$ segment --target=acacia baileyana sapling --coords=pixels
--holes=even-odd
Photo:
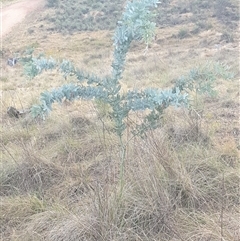
[[[164,109],[171,105],[176,107],[188,104],[188,90],[195,88],[199,91],[206,91],[211,89],[213,80],[219,75],[229,78],[224,71],[224,66],[220,65],[207,65],[203,68],[191,70],[189,75],[180,77],[172,88],[162,90],[154,88],[148,88],[141,90],[129,90],[125,93],[120,92],[121,88],[120,80],[124,70],[126,56],[133,41],[144,41],[147,45],[153,39],[156,25],[152,20],[153,16],[152,11],[154,7],[157,7],[158,0],[135,0],[127,2],[122,17],[118,22],[113,39],[113,44],[114,48],[113,55],[113,61],[111,65],[112,70],[110,76],[100,77],[83,71],[75,67],[73,63],[67,60],[58,61],[51,58],[46,58],[43,56],[33,57],[25,62],[25,72],[31,79],[47,70],[58,69],[66,79],[68,75],[75,76],[76,81],[72,83],[64,85],[58,88],[42,93],[40,99],[40,104],[32,106],[31,111],[34,116],[41,116],[44,118],[52,109],[53,102],[61,102],[65,99],[72,101],[76,99],[93,100],[98,100],[110,106],[110,114],[115,123],[115,130],[120,139],[126,127],[125,121],[131,111],[148,110],[148,114],[143,118],[142,123],[137,125],[135,129],[138,133],[142,134],[146,129],[156,127]]]

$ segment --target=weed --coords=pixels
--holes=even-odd
[[[59,0],[47,0],[47,7],[52,7],[50,8],[54,7],[57,7],[59,3]]]
[[[239,21],[239,18],[238,9],[237,5],[234,5],[232,1],[224,0],[217,0],[216,2],[215,0],[214,11],[215,9],[215,14],[217,18],[218,19],[227,26],[232,28],[232,26],[231,22],[234,21]],[[233,28],[237,27],[233,25]]]
[[[30,34],[34,33],[34,29],[30,28],[27,30],[29,34]]]
[[[57,1],[54,5],[57,9],[55,14],[52,16],[47,16],[47,19],[55,24],[55,29],[60,32],[69,33],[73,33],[77,31],[84,31],[88,30],[91,31],[99,29],[114,29],[115,25],[115,18],[120,16],[120,14],[123,8],[123,2],[115,1],[109,1],[99,2],[95,0],[91,2],[84,1],[79,5],[78,1],[71,2],[64,0],[60,5]],[[52,3],[50,7],[52,7]],[[56,1],[52,0],[50,1]]]
[[[224,32],[223,34],[222,32],[221,39],[219,40],[224,41],[227,43],[231,43],[234,42],[233,34],[228,32]]]
[[[1,82],[6,82],[4,83],[8,82],[8,77],[4,76],[1,76],[0,79]]]
[[[212,28],[213,27],[212,24],[206,21],[201,21],[196,24],[199,28],[200,28],[204,30],[208,30]]]
[[[211,23],[204,21],[200,21],[198,22],[197,22],[195,27],[194,28],[191,32],[193,34],[197,34],[202,30],[208,30],[212,28],[213,27]]]
[[[189,31],[188,30],[184,28],[185,29],[180,29],[177,35],[178,38],[182,39],[186,38],[190,36],[189,33]]]

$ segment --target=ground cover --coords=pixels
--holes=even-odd
[[[163,2],[163,6],[171,19],[177,19],[179,23],[163,24],[158,27],[155,39],[145,54],[143,44],[134,43],[127,57],[127,63],[122,81],[123,90],[148,86],[162,88],[169,87],[180,76],[187,73],[192,67],[209,62],[225,62],[235,74],[234,80],[217,79],[215,96],[195,96],[192,92],[193,106],[192,110],[169,108],[164,114],[160,129],[149,131],[147,139],[135,138],[128,144],[124,190],[121,201],[116,197],[119,190],[119,148],[117,139],[112,130],[112,121],[108,118],[106,106],[94,102],[78,101],[71,103],[65,102],[60,106],[54,104],[54,110],[45,122],[38,120],[32,121],[28,116],[17,119],[8,117],[6,110],[10,106],[20,109],[27,108],[38,102],[39,94],[43,91],[60,85],[66,81],[56,72],[44,73],[32,80],[27,79],[20,64],[12,67],[6,65],[6,58],[21,55],[29,48],[34,48],[36,54],[43,52],[48,56],[61,59],[67,58],[83,69],[102,75],[109,73],[112,53],[111,30],[87,31],[74,32],[70,35],[59,33],[54,29],[49,29],[49,23],[44,17],[55,8],[48,9],[36,16],[31,16],[23,22],[3,40],[2,58],[3,64],[3,73],[1,77],[2,92],[1,147],[1,173],[0,184],[1,206],[1,240],[230,240],[239,240],[239,91],[238,46],[239,36],[235,28],[238,21],[234,19],[234,14],[226,15],[223,21],[213,12],[221,1],[206,2],[208,8],[205,19],[198,19],[199,15],[189,14],[189,8],[195,9],[195,5],[188,2],[184,5],[179,1]],[[228,0],[227,13],[235,12],[236,2]],[[131,115],[128,121],[129,126],[142,117],[140,112],[138,115]],[[204,10],[199,9],[200,1],[195,1],[201,16]],[[191,21],[197,15],[197,22]],[[128,132],[124,139],[130,138]]]

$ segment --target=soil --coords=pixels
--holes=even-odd
[[[16,2],[3,7],[1,12],[2,24],[2,37],[4,37],[16,26],[24,20],[27,15],[41,9],[44,6],[45,2],[44,0],[25,0],[17,2]]]

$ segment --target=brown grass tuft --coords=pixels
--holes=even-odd
[[[11,195],[20,195],[28,193],[37,193],[44,194],[45,190],[49,188],[54,184],[58,183],[63,177],[62,169],[52,163],[47,163],[40,159],[36,159],[34,164],[32,161],[27,161],[23,162],[17,166],[13,167],[8,170],[4,174],[1,178],[0,189],[0,196]]]
[[[0,235],[3,241],[81,241],[204,241],[239,241],[240,237],[239,217],[240,213],[239,198],[240,169],[239,156],[239,60],[238,46],[239,34],[231,28],[238,23],[230,17],[231,25],[228,29],[214,16],[211,1],[196,1],[192,2],[174,1],[168,4],[163,0],[164,11],[158,16],[162,27],[157,29],[157,36],[146,52],[143,44],[134,43],[128,53],[125,71],[122,81],[124,91],[134,88],[156,87],[160,88],[171,87],[175,79],[207,61],[213,62],[222,61],[231,66],[236,75],[232,81],[226,81],[219,78],[216,82],[216,96],[194,96],[189,93],[193,100],[191,110],[169,108],[164,112],[159,129],[149,131],[144,139],[133,137],[127,146],[123,190],[120,183],[120,146],[117,138],[113,131],[113,124],[108,114],[109,107],[98,101],[91,103],[87,101],[63,102],[61,106],[53,104],[53,111],[45,121],[30,121],[24,118],[16,119],[10,118],[6,113],[7,107],[12,106],[18,109],[28,108],[37,103],[40,93],[65,83],[64,78],[55,71],[46,72],[32,80],[27,79],[23,74],[20,64],[13,68],[4,64],[11,53],[22,53],[29,47],[35,47],[35,56],[42,52],[57,59],[69,59],[82,69],[101,76],[109,74],[111,70],[112,32],[106,31],[79,32],[72,35],[64,35],[53,33],[41,14],[28,18],[4,39],[1,58],[3,62],[2,91],[0,163]],[[182,28],[191,34],[186,38],[175,38]],[[131,135],[131,123],[122,139],[129,142]],[[136,115],[131,113],[130,119],[138,123],[141,113]],[[71,77],[66,82],[71,82],[75,77]],[[227,20],[227,14],[221,20]],[[221,0],[216,3],[220,7]],[[238,4],[232,0],[232,4]]]

